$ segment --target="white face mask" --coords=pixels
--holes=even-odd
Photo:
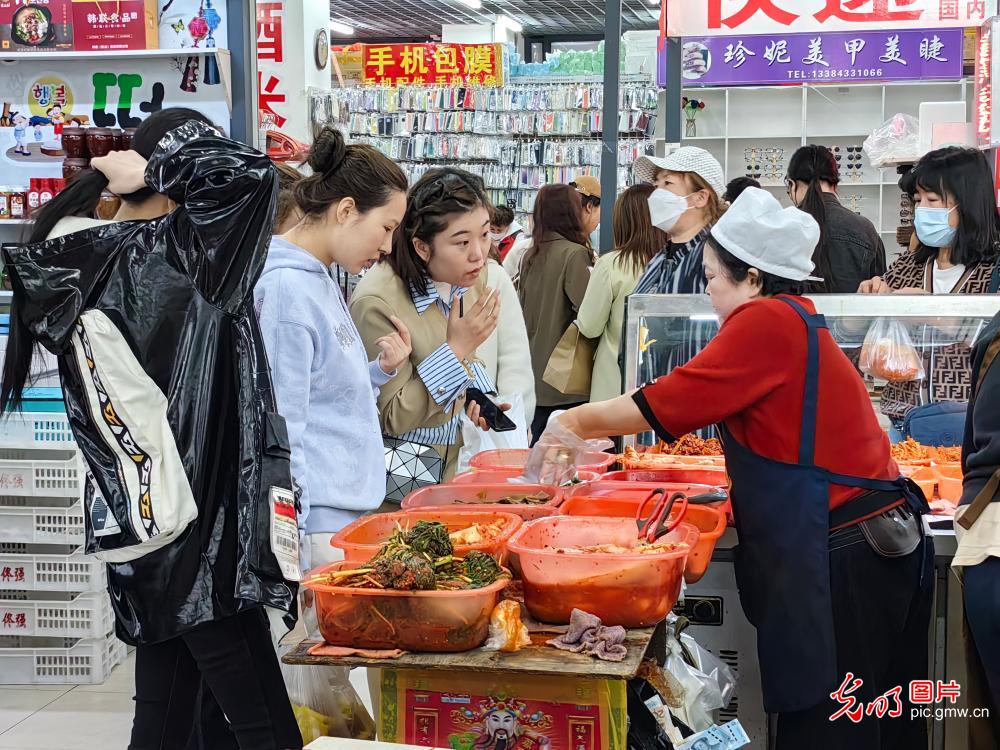
[[[491,240],[495,242],[499,242],[503,240],[507,235],[504,233],[492,233],[491,231],[490,236]]]
[[[688,210],[687,196],[679,196],[665,189],[660,188],[653,191],[648,200],[650,213],[653,226],[667,233],[671,232],[684,212]]]

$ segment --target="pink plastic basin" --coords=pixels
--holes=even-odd
[[[558,490],[541,485],[483,484],[468,483],[431,486],[416,491],[403,500],[401,507],[404,511],[433,507],[439,508],[446,507],[450,511],[474,511],[488,513],[514,513],[527,521],[555,514],[562,497]],[[553,498],[543,505],[524,505],[502,504],[496,501],[514,494],[533,494],[537,492],[544,492]]]
[[[481,470],[508,470],[513,469],[520,470],[524,468],[530,451],[529,449],[502,449],[483,452],[473,457],[470,463],[473,468]],[[583,453],[579,458],[578,470],[595,472],[601,474],[607,473],[608,468],[618,459],[615,455],[599,452]]]
[[[676,551],[654,554],[580,554],[556,552],[555,548],[587,546],[610,543],[631,547],[637,545],[637,526],[633,519],[557,516],[526,523],[508,544],[510,551],[519,557],[526,606],[533,617],[544,622],[567,623],[574,607],[598,615],[606,625],[621,625],[627,627],[647,627],[663,620],[674,605],[679,595],[686,559],[698,540],[699,530],[686,522],[662,539],[684,545]]]

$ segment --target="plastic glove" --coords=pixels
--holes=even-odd
[[[527,484],[539,484],[559,486],[572,481],[576,477],[577,467],[582,454],[592,452],[600,452],[614,446],[609,439],[584,440],[565,427],[558,419],[563,412],[555,412],[550,418],[544,432],[529,454],[522,477],[517,481]]]

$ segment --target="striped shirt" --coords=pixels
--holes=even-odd
[[[446,410],[453,410],[457,399],[470,387],[475,387],[487,394],[496,394],[496,388],[482,363],[476,360],[468,364],[461,362],[446,341],[416,367],[417,372],[435,402]],[[428,278],[424,289],[420,290],[411,285],[410,293],[418,314],[422,315],[435,304],[446,316],[450,315],[451,307],[461,299],[466,290],[459,287],[452,287],[449,301],[445,302],[434,282]],[[418,428],[398,437],[403,440],[428,445],[451,445],[456,442],[462,414],[456,413],[448,423],[437,427]]]

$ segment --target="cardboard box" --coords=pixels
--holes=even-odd
[[[157,17],[157,0],[73,0],[73,24],[74,48],[79,51],[105,51],[157,49],[159,44]]]
[[[625,682],[568,678],[405,670],[382,670],[379,740],[428,747],[445,747],[461,750],[505,748],[512,750],[625,750],[627,734],[627,699]]]
[[[73,49],[72,0],[0,0],[0,52],[47,52]]]

